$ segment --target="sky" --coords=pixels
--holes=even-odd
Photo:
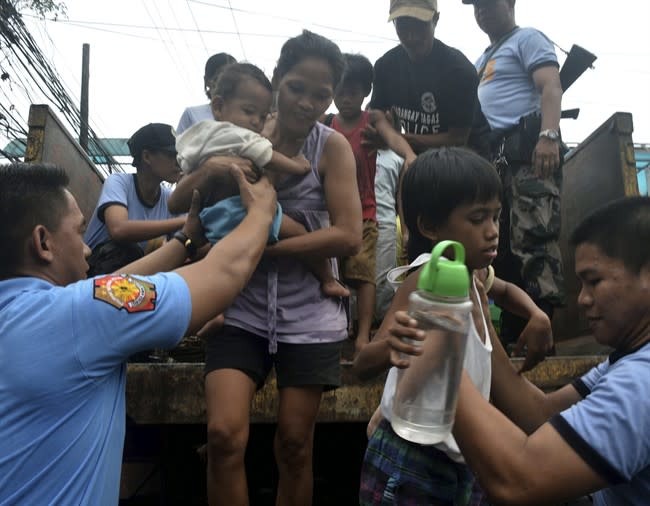
[[[343,51],[364,54],[373,62],[397,43],[393,25],[387,22],[389,0],[328,0],[324,1],[254,0],[66,0],[67,17],[55,22],[25,16],[25,22],[46,56],[62,76],[71,96],[77,101],[80,94],[82,43],[90,43],[90,124],[100,137],[128,137],[141,126],[152,121],[176,125],[185,106],[207,103],[202,82],[205,61],[210,54],[224,51],[257,65],[271,75],[283,41],[306,28],[333,39]],[[564,95],[563,108],[581,108],[579,120],[562,120],[563,138],[570,142],[580,142],[616,111],[632,112],[634,120],[634,142],[650,144],[650,31],[647,26],[650,15],[650,3],[646,0],[618,0],[612,3],[601,0],[519,0],[516,5],[516,21],[521,26],[532,26],[541,30],[561,48],[568,51],[573,43],[582,46],[598,56],[593,69],[588,70]],[[473,63],[488,44],[487,36],[476,26],[471,6],[462,5],[461,0],[439,0],[440,19],[436,32],[437,39],[460,49]],[[29,100],[18,95],[14,104],[23,117],[27,117]],[[560,63],[566,56],[557,48]]]

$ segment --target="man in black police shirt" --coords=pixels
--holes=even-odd
[[[475,68],[459,50],[450,47],[433,37],[439,17],[436,0],[391,0],[389,20],[394,22],[400,45],[392,49],[378,59],[375,65],[375,78],[370,108],[389,111],[398,118],[405,138],[417,153],[433,147],[465,144],[468,139],[477,102],[478,77]]]

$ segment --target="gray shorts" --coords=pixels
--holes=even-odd
[[[272,367],[275,367],[278,388],[310,386],[323,386],[324,391],[334,389],[341,385],[341,367],[340,363],[342,342],[327,343],[297,344],[278,342],[277,354],[269,354],[267,339],[234,326],[224,326],[221,332],[207,340],[205,374],[220,369],[236,369],[242,371],[254,381],[258,389],[262,387]]]

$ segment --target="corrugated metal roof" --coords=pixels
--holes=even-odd
[[[100,144],[105,152],[112,156],[130,156],[126,138],[105,138],[99,140]],[[26,144],[26,139],[14,139],[3,149],[8,155],[16,157],[23,157],[25,152]],[[105,163],[104,153],[91,140],[89,143],[89,157],[98,163]]]
[[[635,154],[636,164],[637,170],[642,170],[650,167],[650,151],[642,150],[635,150]]]
[[[638,186],[640,195],[649,195],[649,190],[648,185],[650,177],[650,167],[648,167],[638,172],[637,178],[638,182]]]
[[[25,152],[26,144],[26,139],[15,139],[8,144],[4,149],[7,155],[15,157],[23,157]]]

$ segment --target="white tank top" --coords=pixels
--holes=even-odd
[[[492,347],[488,327],[484,316],[481,317],[486,340],[483,344],[472,317],[468,331],[467,342],[463,366],[474,384],[484,398],[489,401],[491,381],[491,357]],[[381,401],[381,409],[383,417],[390,421],[392,416],[392,404],[396,386],[398,368],[392,367],[389,371],[387,376]],[[465,463],[454,437],[450,434],[444,441],[433,446],[446,453],[454,462]],[[411,265],[394,269],[386,276],[393,287],[400,285],[396,280],[402,273],[419,266],[429,260],[431,254],[422,254]],[[471,283],[479,305],[481,305],[481,300],[474,282]],[[480,314],[483,315],[482,305]]]

